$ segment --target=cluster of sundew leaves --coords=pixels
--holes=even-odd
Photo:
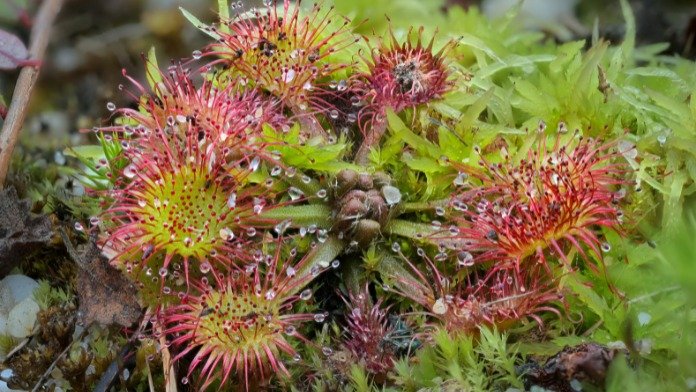
[[[625,198],[632,204],[621,215],[630,225],[622,230],[635,234],[640,222],[655,222],[649,211],[662,196],[662,221],[668,225],[679,220],[681,199],[693,190],[695,148],[689,148],[695,113],[688,84],[693,64],[681,60],[656,58],[654,48],[634,49],[632,16],[624,3],[628,29],[624,44],[613,47],[594,37],[591,49],[584,51],[585,42],[556,45],[542,42],[540,35],[521,33],[504,21],[488,22],[474,9],[465,12],[456,7],[423,20],[429,30],[436,22],[441,30],[434,47],[454,46],[447,55],[447,74],[452,87],[432,100],[396,113],[382,107],[388,129],[386,136],[372,145],[367,162],[361,166],[352,161],[352,153],[361,140],[354,111],[342,110],[346,102],[364,104],[360,98],[351,101],[351,74],[371,73],[369,62],[361,64],[360,44],[341,48],[311,89],[301,89],[337,106],[313,107],[286,103],[291,89],[273,88],[274,81],[286,85],[297,77],[286,65],[254,71],[279,73],[258,86],[252,82],[233,84],[243,68],[235,68],[228,55],[212,62],[227,63],[228,69],[216,73],[213,66],[204,67],[204,78],[221,92],[258,87],[286,117],[288,126],[267,126],[248,140],[245,134],[233,164],[223,170],[237,186],[254,188],[246,200],[250,201],[247,236],[236,248],[256,249],[248,259],[232,257],[223,248],[224,260],[215,267],[214,281],[225,282],[230,272],[258,280],[259,263],[295,252],[307,253],[302,259],[315,266],[298,275],[304,279],[331,265],[341,266],[342,287],[354,293],[363,281],[378,280],[376,300],[399,303],[392,315],[411,324],[403,332],[415,339],[430,339],[422,332],[442,326],[452,334],[471,333],[484,324],[514,329],[526,315],[540,322],[558,299],[559,285],[553,275],[580,269],[581,273],[568,274],[559,284],[580,298],[574,313],[599,312],[598,294],[578,283],[589,279],[601,283],[600,275],[586,272],[574,259],[602,259],[600,252],[582,253],[601,244],[610,261],[622,257],[612,245],[621,241],[609,231],[596,232],[598,225],[616,229],[620,220],[617,208],[607,222],[582,222],[582,246],[560,246],[542,243],[543,268],[528,269],[525,276],[485,263],[472,267],[473,252],[452,249],[452,240],[437,240],[442,231],[458,234],[456,210],[451,198],[468,179],[462,173],[486,171],[489,166],[507,162],[512,169],[533,150],[563,142],[574,148],[579,136],[617,140],[610,155],[599,154],[600,160],[625,161],[636,171],[637,185],[633,185],[627,167],[612,173],[625,178],[600,189],[618,195],[607,202]],[[175,309],[206,302],[191,292],[190,279],[205,279],[208,268],[200,254],[168,243],[155,252],[150,247],[133,248],[133,268],[144,271],[138,279],[157,282],[150,288],[154,303]],[[231,374],[249,388],[249,373],[260,373],[262,379],[283,364],[276,359],[278,345],[259,354],[232,346],[224,355],[196,357],[186,379],[202,370],[202,385],[227,379]],[[248,14],[231,15],[222,1],[220,26],[208,27],[188,15],[204,31],[222,42],[231,33],[230,24]],[[297,21],[322,21],[315,13],[331,14],[321,7],[310,10],[308,20],[291,5],[268,11],[274,27],[285,24],[276,15],[295,15]],[[370,233],[373,269],[360,267],[364,247],[351,229]],[[335,220],[348,218],[341,208],[353,203],[360,213],[347,231],[334,231]],[[266,39],[246,61],[258,61],[276,54],[279,45]],[[189,316],[164,312],[171,319],[199,320],[189,332],[194,334],[210,310],[207,305]],[[582,328],[555,317],[543,321],[560,330],[582,332]],[[251,290],[250,296],[275,301],[279,294],[297,295],[289,291]],[[323,342],[322,355],[334,361],[341,336],[334,342]],[[205,266],[191,278],[182,276],[190,257]],[[390,220],[369,231],[382,216],[373,209],[382,199]],[[162,294],[173,289],[162,282],[168,276],[176,278],[178,295],[164,300]],[[269,237],[290,233],[279,249],[269,250]],[[258,315],[252,310],[239,315],[255,332]],[[396,310],[424,309],[430,322],[401,313]],[[400,42],[421,38],[395,27],[393,33]],[[154,184],[172,192],[190,192],[189,185]],[[219,54],[219,42],[210,51],[194,52],[194,60]],[[148,75],[155,87],[162,79],[150,60]],[[329,39],[346,26],[341,22],[322,31]],[[282,349],[287,353],[317,351],[316,345]],[[199,178],[206,192],[190,196],[204,199],[217,192],[207,193],[205,177]],[[292,60],[293,48],[280,47],[285,62]],[[500,234],[486,232],[481,239],[493,244]],[[345,170],[370,174],[351,181]],[[612,318],[608,325],[619,324],[619,316],[602,312],[601,317]],[[652,60],[651,67],[635,67],[637,60]],[[599,293],[616,302],[615,290]],[[194,223],[204,211],[193,210],[190,220]],[[614,327],[608,335],[617,340],[622,333]],[[472,188],[486,184],[472,176]],[[406,21],[392,16],[394,26],[401,26]],[[201,168],[200,154],[189,163]],[[194,293],[207,285],[196,281]],[[179,338],[179,343],[197,341],[193,338]],[[342,192],[348,183],[356,192]],[[224,284],[212,284],[210,290],[221,289]],[[291,261],[284,271],[296,271]],[[230,239],[229,232],[221,231],[222,239]],[[328,261],[339,255],[343,263]],[[170,275],[166,266],[171,264],[175,271]],[[346,265],[358,271],[347,274]],[[310,253],[308,240],[316,244]],[[550,126],[537,127],[542,120]],[[184,347],[185,352],[200,348]]]

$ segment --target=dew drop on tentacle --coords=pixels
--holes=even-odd
[[[304,301],[305,301],[309,300],[312,296],[312,290],[310,289],[305,289],[300,293],[299,298]]]

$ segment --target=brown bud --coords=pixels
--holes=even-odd
[[[336,179],[337,186],[336,189],[336,193],[337,197],[341,197],[350,190],[354,188],[358,182],[358,175],[355,171],[348,169],[344,169],[337,174]]]
[[[372,189],[373,189],[374,185],[373,179],[371,175],[366,173],[361,173],[363,174],[359,174],[357,186],[361,189],[366,191]]]
[[[355,219],[355,217],[361,217],[368,213],[368,207],[360,200],[356,198],[351,198],[343,205],[339,213],[339,219]]]
[[[370,213],[370,218],[377,220],[381,224],[386,224],[388,216],[389,209],[387,205],[379,191],[373,189],[367,193],[367,199],[365,203]]]
[[[376,221],[368,219],[364,219],[359,221],[357,225],[353,236],[354,240],[358,242],[359,246],[364,247],[368,246],[372,241],[380,235],[380,231],[381,227],[380,223]]]

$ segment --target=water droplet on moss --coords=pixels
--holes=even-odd
[[[299,296],[300,299],[305,301],[309,300],[312,296],[312,292],[311,289],[306,289],[302,291]]]
[[[661,147],[664,146],[667,140],[667,136],[663,134],[657,136],[657,140],[659,144]]]

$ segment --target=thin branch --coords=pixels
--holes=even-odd
[[[75,342],[81,341],[87,333],[87,328],[79,334],[79,336],[66,346],[63,351],[59,354],[41,376],[33,388],[31,392],[37,392],[42,386],[45,380],[46,380],[57,364],[59,360],[63,358],[67,353]]]
[[[0,136],[0,189],[2,188],[8,173],[13,150],[23,125],[32,91],[39,75],[40,67],[34,66],[24,66],[20,72]],[[64,0],[44,0],[38,12],[32,28],[29,51],[29,57],[33,63],[40,64],[43,60],[50,36],[52,24],[62,6]]]

